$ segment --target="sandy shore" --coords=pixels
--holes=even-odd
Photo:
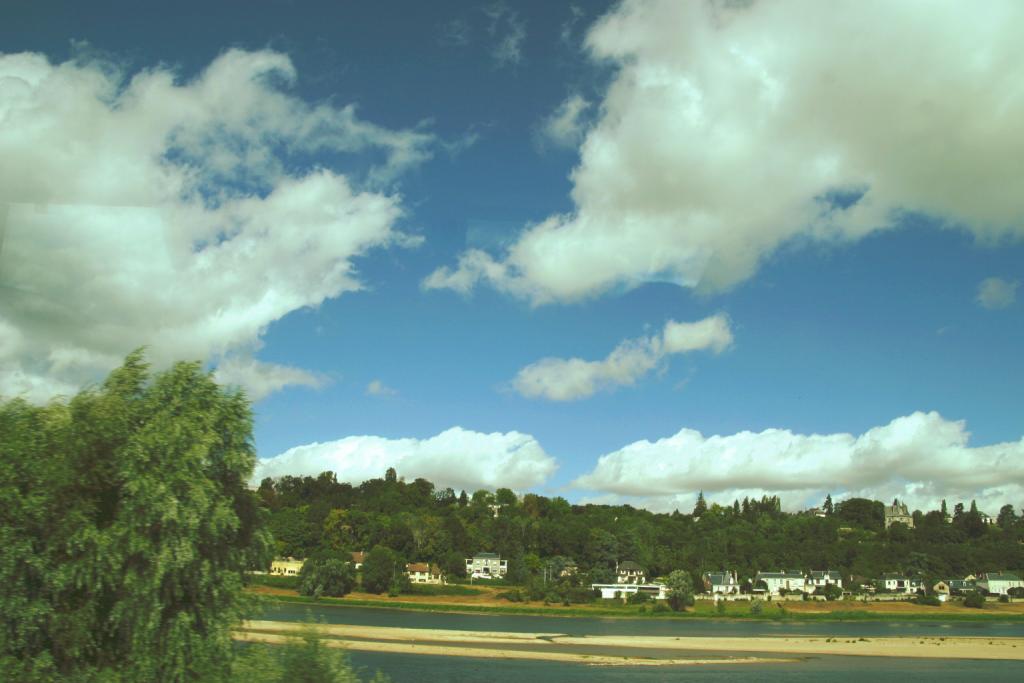
[[[916,658],[1024,660],[1024,638],[928,637],[840,638],[812,637],[755,637],[570,636],[556,633],[491,632],[336,625],[314,625],[329,645],[353,650],[455,656],[576,662],[604,665],[672,665],[760,663],[791,661],[800,656],[829,655]],[[235,636],[238,640],[279,643],[297,635],[311,626],[291,622],[253,621],[245,623]]]

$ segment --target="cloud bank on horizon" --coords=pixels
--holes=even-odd
[[[315,476],[324,471],[334,471],[338,480],[356,484],[375,478],[381,478],[390,466],[408,481],[422,476],[442,488],[447,486],[472,492],[482,488],[493,489],[504,487],[523,490],[541,485],[557,468],[556,462],[532,436],[516,432],[498,433],[484,433],[453,427],[435,436],[425,439],[406,438],[392,439],[376,436],[351,436],[333,441],[294,447],[277,456],[259,461],[253,480],[257,482],[266,477],[293,476]]]
[[[837,501],[857,496],[886,501],[896,497],[921,510],[937,509],[942,498],[952,506],[957,502],[974,500],[993,516],[1002,505],[1024,499],[1024,440],[971,448],[965,422],[947,420],[935,412],[915,412],[855,436],[847,433],[804,435],[781,429],[707,437],[690,428],[658,441],[641,440],[600,456],[592,470],[574,480],[568,488],[583,496],[582,501],[598,504],[629,504],[659,512],[691,510],[701,490],[708,501],[728,505],[738,498],[780,495],[785,510],[796,511],[821,504],[827,494]],[[265,477],[312,476],[332,470],[339,480],[356,484],[380,476],[391,466],[408,480],[421,476],[439,485],[470,491],[506,487],[521,491],[544,487],[558,465],[533,436],[516,432],[486,434],[455,427],[428,439],[351,436],[334,441],[297,446],[259,463],[253,482]]]
[[[578,358],[546,358],[522,368],[512,382],[513,389],[526,398],[543,398],[554,401],[570,401],[586,398],[605,388],[633,385],[670,355],[708,349],[717,355],[733,344],[733,338],[728,319],[725,315],[721,314],[693,322],[668,321],[660,335],[628,340],[621,343],[601,361],[588,361]]]
[[[220,359],[219,380],[245,387],[254,399],[287,385],[320,386],[324,379],[301,369],[256,361],[252,356],[268,326],[288,313],[361,288],[352,260],[374,248],[416,244],[418,240],[394,228],[403,211],[399,198],[381,189],[405,169],[430,157],[434,137],[421,131],[385,129],[357,118],[354,108],[308,103],[286,92],[298,75],[288,57],[277,52],[228,50],[187,83],[163,66],[128,74],[116,63],[83,57],[57,65],[35,53],[0,55],[0,269],[4,289],[0,311],[0,394],[40,401],[76,390],[118,364],[131,347],[147,343],[150,358],[158,364],[181,358]],[[374,159],[364,178],[351,178],[320,166],[301,166],[300,157],[317,152],[364,154]]]
[[[1024,440],[971,448],[965,422],[947,420],[935,412],[916,412],[855,436],[851,434],[796,434],[783,428],[706,437],[693,429],[683,429],[672,436],[652,442],[643,439],[600,457],[592,471],[574,480],[573,487],[596,492],[595,502],[628,502],[659,511],[689,511],[696,501],[696,492],[702,490],[708,500],[728,505],[741,498],[780,494],[785,509],[795,510],[821,504],[828,493],[837,501],[848,497],[864,497],[886,501],[896,497],[921,510],[937,509],[941,498],[953,503],[973,499],[993,516],[1002,504],[1024,501]]]
[[[526,228],[503,254],[467,249],[454,267],[440,267],[422,282],[426,289],[449,288],[466,294],[481,282],[537,305],[578,300],[651,281],[668,281],[706,291],[724,291],[754,275],[760,263],[787,241],[850,242],[897,224],[908,213],[925,214],[945,226],[971,230],[981,242],[1024,237],[1024,202],[1017,171],[1024,149],[1024,98],[1018,84],[1024,48],[1017,29],[1024,20],[1024,6],[1013,1],[985,3],[985,11],[954,3],[686,3],[669,0],[627,0],[592,27],[585,42],[594,60],[615,65],[618,71],[599,106],[600,118],[586,134],[572,178],[575,209]],[[552,121],[577,121],[571,97]]]

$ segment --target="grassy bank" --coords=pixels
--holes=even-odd
[[[432,612],[565,617],[589,617],[639,619],[709,619],[770,621],[789,620],[801,622],[838,621],[931,621],[954,622],[1024,622],[1024,612],[993,609],[984,609],[967,612],[925,607],[915,610],[885,611],[851,608],[812,612],[766,605],[761,614],[752,614],[747,604],[732,605],[723,613],[717,612],[713,605],[700,603],[684,612],[656,612],[650,606],[620,605],[609,603],[567,606],[533,603],[509,605],[407,601],[401,599],[331,598],[316,599],[294,595],[272,595],[271,600],[281,602],[356,607],[398,609]]]

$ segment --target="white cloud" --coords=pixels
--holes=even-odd
[[[541,133],[544,139],[556,145],[564,147],[572,147],[576,145],[582,140],[584,131],[584,122],[581,118],[584,112],[591,106],[580,94],[572,94],[549,116],[542,122]]]
[[[366,386],[366,394],[373,396],[390,396],[397,395],[398,391],[388,386],[378,379],[374,379]]]
[[[528,398],[544,398],[555,401],[569,401],[589,397],[603,388],[633,385],[636,381],[656,367],[667,355],[708,349],[717,354],[729,347],[733,340],[727,317],[721,314],[691,323],[680,323],[669,320],[660,335],[623,341],[603,361],[588,361],[577,358],[546,358],[521,369],[512,383],[514,390]]]
[[[430,155],[434,137],[422,132],[388,130],[358,119],[353,107],[310,104],[286,92],[297,76],[289,59],[280,53],[231,50],[216,58],[197,78],[184,82],[163,66],[128,75],[113,65],[84,58],[56,65],[36,53],[0,55],[0,219],[0,310],[6,342],[0,343],[0,395],[23,395],[42,401],[49,392],[68,392],[108,371],[132,348],[145,344],[157,365],[179,358],[229,359],[221,372],[250,387],[255,395],[290,383],[313,384],[310,374],[245,359],[257,349],[266,327],[289,313],[362,287],[352,260],[374,248],[418,243],[394,228],[402,212],[398,196],[356,189],[355,183],[376,187]],[[319,150],[358,154],[372,164],[361,182],[304,162]]]
[[[820,504],[827,493],[837,499],[858,496],[888,501],[896,496],[923,510],[936,509],[941,499],[952,501],[976,499],[984,511],[994,514],[1003,503],[1019,501],[1024,494],[1024,440],[971,448],[964,421],[948,421],[937,413],[917,412],[856,436],[849,434],[802,435],[779,429],[706,437],[694,430],[684,429],[673,436],[653,442],[642,440],[600,457],[594,470],[574,481],[575,487],[626,497],[654,510],[689,509],[694,503],[696,492],[702,489],[709,500],[725,504],[739,498],[779,494],[789,510]]]
[[[586,43],[594,59],[618,67],[580,150],[580,165],[572,172],[574,210],[527,227],[504,253],[466,252],[456,267],[437,270],[423,285],[467,290],[482,282],[536,304],[576,300],[650,281],[667,281],[708,291],[724,290],[752,276],[762,261],[783,243],[804,240],[844,243],[895,225],[904,212],[927,213],[949,227],[967,227],[983,242],[1024,236],[1024,195],[1019,190],[1019,161],[1024,155],[1024,97],[1020,97],[1018,64],[1024,63],[1024,44],[1017,29],[1024,21],[1024,5],[1013,0],[986,2],[984,12],[960,3],[876,2],[697,3],[672,0],[626,0],[591,28]]]
[[[251,400],[258,401],[266,396],[287,386],[304,386],[312,388],[320,388],[327,383],[326,378],[299,368],[277,364],[262,362],[250,357],[232,357],[218,364],[214,374],[216,381],[224,385],[241,386]]]
[[[438,485],[469,490],[504,487],[521,490],[541,485],[556,469],[555,462],[532,436],[518,432],[496,433],[482,433],[454,427],[435,436],[425,439],[406,438],[391,439],[375,436],[352,436],[325,443],[314,443],[292,448],[279,455],[259,462],[253,481],[286,475],[315,475],[327,470],[336,472],[338,480],[356,483],[369,479],[382,477],[387,467],[393,467],[408,480],[422,476]]]
[[[998,309],[1010,307],[1016,300],[1016,291],[1019,285],[1018,281],[1009,281],[996,277],[991,277],[982,281],[979,285],[976,301],[983,307],[989,309]]]
[[[493,58],[499,67],[514,66],[520,63],[522,59],[522,44],[526,36],[526,25],[516,12],[503,2],[497,2],[482,8],[489,21],[488,33],[497,40],[491,52]]]

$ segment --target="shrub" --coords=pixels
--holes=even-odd
[[[326,558],[310,558],[303,565],[298,577],[299,581],[299,594],[318,598],[322,596],[339,597],[343,596],[351,591],[355,583],[355,578],[350,565],[338,558],[324,557]]]
[[[650,601],[652,599],[648,594],[640,592],[636,592],[629,595],[627,599],[628,604],[644,604]]]
[[[656,602],[652,610],[655,613],[667,613],[672,611],[670,607],[663,601],[656,601]]]
[[[1009,596],[1007,595],[1000,595],[999,600],[999,602],[1004,603],[1009,603]]]
[[[933,595],[918,595],[914,602],[919,605],[934,606],[941,606],[941,602],[937,596]]]
[[[524,597],[521,591],[516,589],[510,591],[499,593],[495,596],[501,599],[505,599],[511,602],[523,602]]]
[[[764,605],[763,600],[755,599],[751,601],[750,607],[750,611],[751,615],[758,616],[763,613]]]
[[[727,608],[725,600],[718,600],[715,605],[716,613],[722,615],[726,613]]]
[[[985,601],[985,597],[977,592],[969,593],[964,600],[964,606],[971,608],[983,608]]]

